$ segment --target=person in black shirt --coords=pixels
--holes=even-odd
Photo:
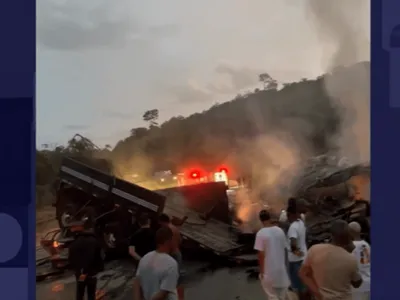
[[[100,243],[94,233],[92,225],[89,221],[84,224],[84,231],[80,232],[72,243],[69,248],[69,262],[71,267],[75,274],[77,284],[76,295],[76,300],[84,300],[85,289],[87,292],[87,300],[96,300],[97,274],[104,269],[104,266],[102,254],[102,248]]]
[[[138,221],[140,228],[139,230],[135,232],[131,238],[129,248],[129,253],[137,262],[146,254],[156,249],[155,236],[155,232],[151,227],[151,223],[149,218],[147,214],[143,214],[139,217]]]

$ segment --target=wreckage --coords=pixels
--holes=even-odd
[[[354,221],[358,221],[362,227],[366,239],[369,239],[370,196],[369,190],[370,186],[370,164],[361,164],[351,165],[344,159],[339,159],[334,156],[323,155],[311,159],[304,164],[301,174],[295,181],[292,186],[293,196],[298,199],[303,199],[308,209],[305,220],[307,231],[308,245],[325,242],[330,239],[329,229],[331,222],[338,219],[342,219],[349,222]]]
[[[86,219],[91,219],[95,225],[96,233],[102,244],[105,252],[127,252],[130,236],[138,229],[136,220],[140,214],[145,213],[152,219],[155,226],[157,226],[157,217],[162,213],[166,213],[171,217],[174,224],[180,227],[180,231],[184,241],[184,248],[196,248],[207,249],[218,255],[231,255],[243,249],[245,245],[238,243],[230,219],[229,207],[226,184],[222,182],[212,182],[152,191],[105,173],[71,158],[64,158],[61,165],[57,190],[57,198],[54,204],[56,208],[56,217],[63,232],[72,224]],[[56,244],[65,248],[64,238]]]
[[[235,212],[231,207],[226,185],[222,182],[212,182],[153,191],[123,180],[70,158],[64,158],[60,169],[56,200],[54,204],[56,208],[56,216],[60,226],[60,233],[57,240],[44,243],[54,257],[58,257],[58,261],[66,258],[68,245],[74,238],[69,229],[75,221],[90,218],[95,222],[97,235],[103,245],[105,252],[126,251],[129,239],[137,228],[136,219],[140,213],[147,213],[154,221],[163,212],[171,216],[174,223],[180,227],[185,249],[206,249],[220,256],[235,257],[253,250],[254,232],[242,232],[239,222],[235,222]],[[294,197],[304,199],[308,208],[306,219],[308,245],[329,241],[329,228],[332,221],[338,219],[361,221],[369,218],[369,195],[362,189],[369,188],[370,166],[366,165],[343,166],[343,161],[324,156],[310,160],[303,166],[302,171],[291,187]]]

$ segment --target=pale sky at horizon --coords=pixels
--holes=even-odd
[[[91,138],[97,145],[114,144],[120,139],[127,136],[131,128],[145,125],[141,118],[144,111],[155,108],[160,109],[160,122],[178,115],[185,116],[209,108],[213,103],[227,101],[240,91],[252,88],[256,85],[258,74],[265,71],[282,82],[296,81],[304,77],[311,78],[322,74],[328,65],[327,59],[333,51],[326,45],[322,45],[306,9],[305,0],[258,0],[246,1],[234,0],[202,1],[188,0],[148,1],[130,0],[37,0],[37,7],[37,144],[64,144],[77,132]],[[359,14],[364,22],[360,26],[360,33],[369,34],[369,6],[349,13],[353,16]]]

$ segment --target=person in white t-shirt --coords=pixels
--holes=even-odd
[[[353,294],[353,300],[370,300],[370,261],[371,249],[369,244],[365,241],[361,239],[361,227],[359,223],[355,222],[351,222],[349,225],[350,232],[353,238],[353,243],[355,247],[352,253],[357,259],[359,272],[361,276],[363,281],[360,287],[356,288],[353,288],[352,292]]]
[[[259,215],[259,218],[263,225],[263,228],[258,231],[256,235],[254,249],[258,251],[258,257],[260,272],[260,278],[261,284],[269,300],[286,300],[288,288],[290,284],[285,261],[286,253],[288,245],[284,231],[279,227],[272,223],[271,216],[268,211],[262,210]]]
[[[299,300],[307,299],[308,297],[306,287],[301,280],[299,276],[299,271],[307,253],[306,238],[306,228],[300,214],[295,207],[289,206],[287,209],[287,215],[290,225],[288,230],[287,235],[289,246],[288,260],[289,262],[289,274],[291,282],[291,286],[294,291],[298,294]]]

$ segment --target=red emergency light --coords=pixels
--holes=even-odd
[[[219,172],[224,173],[228,173],[228,172],[227,168],[221,168],[220,167]]]
[[[193,171],[192,173],[191,171],[190,177],[194,179],[201,177],[200,176],[198,171]]]

